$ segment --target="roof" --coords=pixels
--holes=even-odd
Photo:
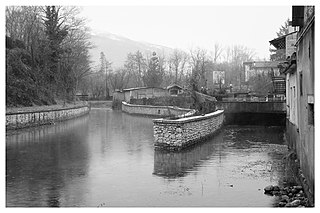
[[[169,89],[174,88],[175,87],[179,87],[177,88],[182,89],[184,88],[180,86],[177,84],[174,84],[170,85],[166,88]]]
[[[285,38],[289,35],[296,33],[298,32],[296,31],[289,33],[285,35],[281,36],[270,41],[268,42],[272,45],[277,49],[285,49],[286,47],[286,42]]]
[[[135,88],[131,88],[123,89],[123,91],[130,91],[144,89],[152,89],[150,88],[155,89],[160,89],[165,90],[165,88],[159,87],[137,87]]]

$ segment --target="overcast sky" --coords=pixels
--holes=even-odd
[[[291,18],[291,6],[286,6],[87,6],[83,7],[82,16],[88,17],[88,24],[93,32],[108,32],[124,36],[134,40],[143,41],[175,48],[189,49],[192,47],[202,47],[210,50],[216,41],[223,45],[233,45],[238,44],[246,46],[255,50],[257,54],[256,57],[269,59],[269,41],[276,37],[276,33],[287,18]]]

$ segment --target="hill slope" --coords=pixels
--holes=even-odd
[[[144,42],[135,41],[124,37],[109,33],[100,33],[91,36],[91,41],[95,47],[90,51],[91,59],[95,65],[99,64],[100,53],[103,51],[108,61],[112,62],[112,67],[114,68],[123,66],[126,59],[127,54],[130,52],[135,52],[139,50],[145,55],[145,53],[150,53],[154,51],[161,55],[163,54],[166,56],[170,54],[174,50],[171,48],[159,45],[152,44]]]

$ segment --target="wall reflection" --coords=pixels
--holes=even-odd
[[[155,150],[154,157],[154,170],[153,174],[167,178],[174,178],[181,177],[187,175],[189,171],[193,171],[197,169],[197,167],[201,166],[202,162],[208,160],[215,152],[217,155],[221,154],[221,143],[223,139],[221,134],[217,134],[212,140],[202,143],[198,144],[186,149],[184,149],[178,152],[173,152],[162,150]]]

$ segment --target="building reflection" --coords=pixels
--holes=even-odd
[[[153,174],[166,178],[173,178],[182,177],[188,174],[188,172],[196,170],[202,163],[210,159],[213,154],[220,155],[222,138],[222,134],[217,134],[213,139],[203,143],[195,145],[189,148],[184,149],[178,152],[173,152],[162,150],[155,150],[154,157],[154,170]]]

